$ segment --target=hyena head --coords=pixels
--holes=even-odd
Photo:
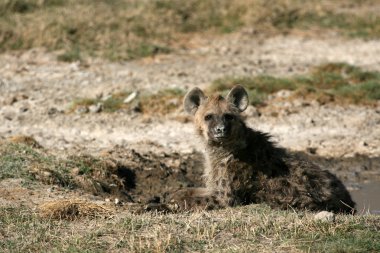
[[[209,144],[220,145],[229,145],[240,139],[245,126],[240,114],[248,107],[248,95],[245,89],[241,86],[237,85],[231,90],[225,98],[220,95],[215,95],[207,97],[200,88],[194,88],[186,94],[184,101],[184,108],[187,113],[194,115],[194,120],[197,131],[202,138]]]

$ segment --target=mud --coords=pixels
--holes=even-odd
[[[108,152],[107,156],[118,159],[123,165],[118,174],[125,182],[125,187],[121,190],[119,195],[123,201],[144,204],[151,202],[164,202],[166,195],[185,187],[197,187],[204,186],[202,177],[204,160],[202,154],[198,152],[193,152],[189,154],[171,153],[167,153],[163,152],[155,153],[150,152],[146,153],[129,150],[117,149]],[[379,202],[377,196],[380,190],[380,157],[371,157],[360,155],[349,158],[328,158],[299,152],[305,159],[309,159],[320,166],[323,169],[327,169],[338,176],[344,183],[348,189],[352,194],[357,206],[358,213],[379,213]]]
[[[198,152],[187,154],[160,152],[162,153],[140,153],[134,150],[124,150],[120,149],[111,151],[109,155],[115,159],[119,159],[125,167],[119,171],[119,177],[126,179],[125,189],[122,190],[121,197],[124,201],[145,204],[151,202],[164,202],[166,195],[184,187],[194,187],[205,186],[202,179],[203,167],[203,155]],[[320,166],[323,169],[327,169],[338,176],[352,194],[354,200],[357,204],[356,208],[361,213],[375,213],[380,214],[378,195],[380,192],[380,157],[371,157],[360,155],[348,158],[328,158],[299,152],[305,159],[309,159]]]
[[[201,154],[197,152],[187,154],[160,152],[139,152],[133,149],[129,150],[121,149],[116,149],[108,151],[106,157],[119,160],[121,165],[118,169],[117,175],[124,181],[124,187],[119,192],[119,196],[123,201],[135,203],[140,203],[159,202],[164,199],[165,195],[185,187],[198,187],[202,186],[203,158]]]

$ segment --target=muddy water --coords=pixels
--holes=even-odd
[[[350,192],[354,201],[357,203],[356,208],[359,214],[371,213],[380,215],[380,157],[370,157],[362,155],[346,158],[327,158],[308,154],[304,154],[311,160],[318,164],[322,168],[327,169],[338,176],[344,183],[347,188]]]
[[[364,183],[360,185],[360,189],[351,191],[351,194],[353,198],[357,205],[358,214],[364,214],[368,213],[380,215],[380,181],[375,181],[377,182],[372,182]]]

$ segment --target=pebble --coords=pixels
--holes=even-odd
[[[88,108],[89,110],[89,112],[94,113],[98,113],[102,111],[103,109],[103,104],[101,103],[97,103],[96,105],[92,105]]]
[[[133,92],[122,102],[126,104],[127,104],[131,102],[137,97],[138,93],[137,91]]]
[[[89,112],[89,108],[85,106],[81,106],[83,107],[78,107],[75,112],[78,114],[82,114],[87,113]]]
[[[318,213],[314,216],[314,220],[319,221],[327,222],[331,222],[335,221],[335,217],[334,213],[326,211],[322,211]]]

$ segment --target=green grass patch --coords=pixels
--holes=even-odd
[[[240,77],[226,77],[215,80],[208,88],[208,92],[216,92],[227,93],[227,91],[237,84],[243,85],[248,91],[252,104],[256,105],[264,102],[269,94],[283,90],[289,90],[296,91],[295,94],[299,96],[311,96],[311,98],[323,100],[323,97],[328,96],[341,102],[356,103],[371,103],[380,100],[380,73],[373,71],[365,71],[358,67],[343,63],[330,63],[320,65],[311,70],[308,75],[296,76],[283,78],[268,76]]]
[[[10,144],[6,147],[2,146],[1,150],[0,163],[0,179],[13,178],[29,178],[29,175],[25,169],[28,166],[30,166],[30,163],[35,160],[40,160],[41,158],[40,154],[30,147],[25,145],[14,144]]]
[[[380,248],[380,216],[367,215],[363,216],[337,215],[335,222],[326,222],[314,221],[312,213],[304,212],[279,211],[273,210],[264,205],[252,205],[243,207],[229,208],[217,211],[162,215],[149,213],[138,215],[121,211],[118,216],[113,219],[95,218],[85,218],[73,221],[55,220],[41,218],[28,209],[6,208],[0,208],[0,234],[3,238],[0,242],[0,251],[5,252],[54,251],[93,252],[115,251],[126,252],[180,252],[199,251],[222,252],[290,252],[306,251],[315,252],[378,252]]]
[[[69,175],[69,168],[64,166],[54,157],[46,154],[42,151],[25,144],[15,143],[2,143],[0,146],[0,180],[8,178],[21,178],[30,183],[34,181],[39,180],[45,183],[53,184],[57,184],[68,187],[73,186],[73,183]]]

